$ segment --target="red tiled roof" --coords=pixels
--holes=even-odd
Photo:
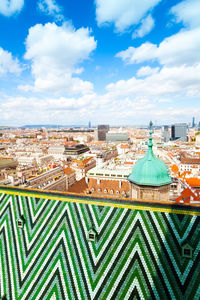
[[[190,175],[191,173],[191,171],[184,171],[180,174],[179,178],[185,178],[186,175]]]
[[[64,172],[66,175],[70,175],[71,174],[76,172],[72,169],[68,167],[68,168],[63,167]]]
[[[192,178],[186,178],[186,181],[190,186],[195,187],[200,187],[200,178],[190,177]]]
[[[172,171],[172,172],[177,173],[179,170],[178,166],[174,164],[175,165],[173,165],[170,167]]]
[[[116,193],[117,190],[119,192],[119,196],[124,190],[127,194],[128,193],[130,188],[129,187],[129,182],[124,180],[121,183],[121,189],[119,186],[119,182],[122,180],[112,180],[102,179],[100,180],[100,184],[97,183],[97,179],[95,178],[89,178],[89,182],[88,184],[89,190],[93,190],[91,189],[94,188],[94,193],[97,193],[99,188],[100,190],[101,188],[101,192],[99,193],[104,193],[105,188],[108,192],[110,195],[110,191],[113,190],[113,194],[117,194]]]
[[[200,201],[200,196],[196,193],[193,192],[190,188],[186,188],[186,189],[182,191],[181,195],[176,199],[176,203],[177,202],[183,201],[183,203],[190,203],[190,202],[193,198],[193,201]]]
[[[88,188],[88,186],[85,180],[85,178],[82,178],[82,179],[78,181],[71,186],[69,187],[68,192],[79,193],[85,193]]]

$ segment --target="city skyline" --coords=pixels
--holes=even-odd
[[[61,0],[39,0],[34,2],[23,0],[10,1],[2,0],[0,6],[0,28],[1,32],[0,47],[0,80],[1,121],[0,125],[19,126],[26,124],[88,124],[88,119],[93,124],[127,125],[148,124],[150,119],[159,124],[182,122],[191,122],[193,116],[199,123],[200,69],[200,45],[199,41],[200,27],[200,4],[198,0],[174,1],[149,0],[146,4],[140,1],[120,0],[115,2],[110,0],[83,1],[67,1],[64,5]]]

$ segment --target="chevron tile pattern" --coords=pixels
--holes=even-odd
[[[13,300],[17,299],[24,300],[85,299],[179,299],[200,299],[200,217],[189,215],[180,215],[173,213],[168,213],[75,203],[70,203],[47,199],[5,194],[0,194],[0,296],[6,295],[6,299]],[[182,257],[182,244],[187,241],[193,249],[192,259]],[[88,240],[88,233],[91,228],[96,234],[96,240],[92,242]],[[20,216],[25,222],[23,228],[17,227],[17,220]]]

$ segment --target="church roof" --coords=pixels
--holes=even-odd
[[[153,145],[152,140],[152,131],[150,131],[150,134],[148,147],[148,151],[144,157],[136,162],[131,173],[128,178],[129,181],[139,185],[154,186],[160,186],[169,184],[172,182],[171,178],[168,173],[165,163],[155,156],[152,149]]]

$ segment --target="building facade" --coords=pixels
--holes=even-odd
[[[171,126],[171,139],[174,140],[187,141],[187,124],[185,123],[178,123]]]
[[[64,169],[61,167],[56,167],[35,177],[28,180],[27,181],[27,186],[29,186],[33,188],[37,188],[41,189],[52,182],[56,182],[54,181],[58,179],[63,176],[64,176]]]
[[[130,195],[130,185],[127,179],[129,174],[130,174],[130,169],[107,169],[106,166],[101,168],[97,167],[90,170],[87,174],[86,178],[86,182],[88,185],[88,191],[90,194],[105,195],[107,194],[112,196],[119,197],[129,197]]]
[[[65,155],[76,156],[86,152],[90,150],[88,146],[83,144],[75,144],[77,145],[68,146],[70,145],[65,145],[65,149],[64,153]]]
[[[106,133],[106,142],[109,143],[114,143],[129,142],[128,134],[123,132],[112,132],[110,131]]]
[[[98,125],[97,128],[94,133],[95,135],[95,140],[98,141],[106,141],[106,134],[109,130],[109,125]]]
[[[162,127],[162,139],[164,143],[166,143],[170,141],[170,135],[169,126],[165,125]]]
[[[191,172],[195,167],[199,173],[200,171],[200,158],[189,156],[187,153],[183,152],[180,155],[180,170],[183,171],[189,171]]]

